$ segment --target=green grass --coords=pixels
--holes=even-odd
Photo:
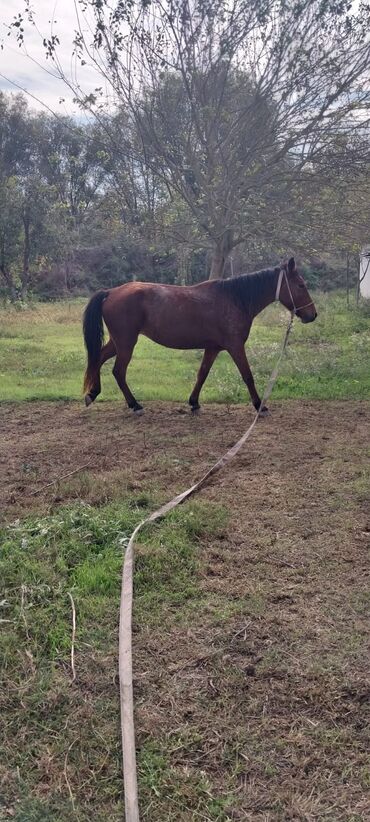
[[[85,300],[48,304],[36,304],[22,310],[0,309],[0,399],[7,401],[36,400],[80,399],[82,379],[85,367],[85,355],[81,333],[81,318]],[[296,319],[291,340],[274,393],[275,398],[339,399],[365,398],[370,396],[370,374],[368,366],[370,355],[370,305],[366,304],[348,309],[343,293],[315,294],[319,316],[315,323],[304,326]],[[175,351],[161,347],[141,336],[128,371],[128,381],[139,400],[169,400],[185,402],[192,388],[202,355],[201,351]],[[258,387],[262,391],[277,356],[288,315],[281,307],[271,306],[255,320],[247,347],[247,353]],[[245,401],[246,390],[228,354],[220,354],[202,392],[203,402],[219,402],[236,403]],[[112,361],[103,367],[103,400],[121,400],[122,396],[111,374]]]
[[[122,556],[127,537],[144,514],[142,500],[130,499],[96,509],[82,503],[63,508],[46,517],[31,516],[1,529],[0,538],[1,619],[0,652],[2,663],[0,696],[1,778],[0,819],[11,817],[17,822],[83,820],[121,820],[123,815],[117,672],[117,634]],[[135,584],[135,630],[151,631],[158,623],[169,627],[188,609],[191,596],[193,610],[201,601],[199,547],[200,538],[222,532],[226,516],[223,508],[209,504],[194,504],[172,513],[164,522],[152,526],[141,538],[137,550]],[[177,819],[179,805],[188,807],[212,820],[224,820],[223,800],[214,797],[210,780],[196,771],[186,774],[173,757],[180,741],[174,737],[167,743],[158,731],[155,736],[140,739],[138,763],[142,809],[159,807],[158,815],[145,817],[159,819],[164,804],[168,809],[167,819]],[[71,636],[71,604],[68,592],[73,595],[77,617],[76,650],[76,687],[71,682],[70,658]],[[148,499],[151,509],[155,502]]]

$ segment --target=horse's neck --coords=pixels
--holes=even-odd
[[[265,292],[259,295],[252,306],[253,318],[263,311],[267,306],[275,301],[277,284],[278,280],[278,273],[276,273],[276,277],[273,277],[267,285]]]

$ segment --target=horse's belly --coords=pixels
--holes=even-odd
[[[194,349],[203,348],[216,341],[218,324],[213,311],[209,309],[209,305],[202,300],[197,299],[193,296],[186,296],[182,299],[173,300],[171,291],[167,294],[166,288],[162,287],[151,306],[147,306],[145,313],[145,319],[140,332],[160,345],[177,349]]]
[[[175,349],[195,349],[204,348],[208,345],[212,345],[212,340],[207,339],[201,332],[199,333],[193,331],[192,333],[178,331],[166,332],[166,330],[157,330],[143,329],[141,333],[154,342],[163,346]]]

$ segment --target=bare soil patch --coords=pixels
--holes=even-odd
[[[0,499],[2,515],[8,517],[36,506],[44,506],[74,498],[79,485],[79,470],[60,484],[57,480],[82,467],[86,493],[98,503],[116,492],[121,495],[126,483],[129,488],[151,487],[156,490],[180,490],[206,470],[243,432],[252,419],[252,410],[247,406],[205,406],[199,415],[192,417],[185,406],[149,403],[142,417],[137,417],[117,403],[99,403],[87,410],[77,403],[46,403],[0,404]],[[368,403],[290,401],[274,405],[271,415],[260,422],[242,454],[213,483],[205,493],[209,498],[222,497],[233,502],[247,517],[254,497],[263,506],[268,493],[269,505],[275,506],[278,486],[289,484],[303,495],[312,485],[316,487],[318,478],[331,477],[339,494],[344,490],[343,481],[361,477],[366,464],[370,425],[370,408]],[[330,496],[334,491],[331,485],[325,491]],[[245,490],[250,501],[246,507]]]
[[[287,402],[273,405],[271,417],[260,421],[244,452],[201,493],[200,498],[224,504],[230,511],[229,526],[221,536],[207,539],[202,547],[201,589],[206,595],[199,610],[189,608],[188,618],[157,627],[137,626],[135,633],[135,680],[138,744],[150,737],[164,739],[172,767],[184,773],[181,805],[164,809],[155,794],[150,807],[142,809],[144,819],[197,820],[197,811],[186,810],[186,777],[195,771],[206,774],[220,797],[230,798],[220,819],[269,820],[365,820],[370,818],[369,723],[369,558],[370,518],[367,480],[370,404],[338,402]],[[149,403],[142,418],[135,418],[117,404],[102,403],[86,411],[76,404],[2,405],[1,409],[0,477],[2,517],[8,522],[36,508],[44,512],[79,497],[96,505],[132,492],[151,492],[162,501],[191,484],[239,437],[253,417],[249,407],[208,406],[195,419],[176,405]],[[114,676],[115,658],[105,661],[107,680]],[[89,462],[81,472],[53,482]]]

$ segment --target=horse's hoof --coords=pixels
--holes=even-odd
[[[89,394],[86,394],[84,400],[86,408],[87,407],[89,407],[93,402],[93,400]]]
[[[262,417],[266,417],[270,415],[269,409],[265,406],[259,411],[259,416]]]
[[[138,402],[133,408],[134,415],[138,417],[138,416],[142,416],[144,413],[144,409]]]
[[[191,415],[194,416],[198,415],[200,413],[201,409],[200,405],[196,405],[198,406],[192,406],[191,409]]]

